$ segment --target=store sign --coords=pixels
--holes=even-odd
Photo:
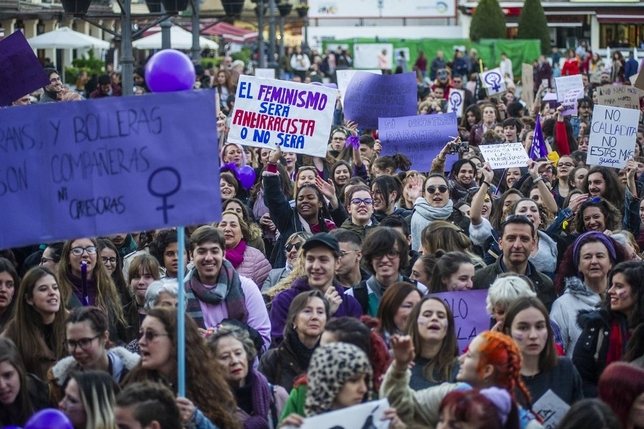
[[[308,0],[309,9],[308,18],[373,18],[377,17],[396,18],[450,18],[456,16],[456,0],[356,0],[352,1],[340,0]]]

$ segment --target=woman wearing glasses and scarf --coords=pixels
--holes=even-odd
[[[56,363],[48,372],[47,378],[50,388],[50,394],[54,403],[60,402],[64,395],[63,388],[73,371],[96,370],[107,372],[116,383],[120,383],[124,378],[140,361],[140,356],[130,352],[122,347],[109,348],[108,318],[104,312],[96,307],[85,307],[75,308],[68,316],[65,324],[66,338],[64,342],[64,347],[71,356],[64,358]]]

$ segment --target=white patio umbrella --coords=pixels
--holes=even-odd
[[[30,46],[35,49],[81,49],[85,48],[90,49],[109,49],[110,43],[106,41],[75,31],[68,27],[60,27],[62,28],[27,39]]]
[[[192,48],[192,33],[187,31],[180,27],[176,26],[172,26],[170,30],[171,48],[175,49],[188,50]],[[159,32],[135,41],[132,44],[134,48],[143,50],[144,49],[162,49],[162,41],[161,30]],[[215,50],[220,46],[215,42],[201,36],[199,38],[199,44],[201,49],[209,48]]]

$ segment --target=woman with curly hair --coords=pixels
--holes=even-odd
[[[606,199],[599,197],[591,197],[582,203],[575,215],[573,223],[574,227],[574,231],[578,234],[582,234],[589,231],[596,231],[600,232],[609,231],[614,231],[620,229],[622,225],[622,216],[618,209]]]
[[[234,414],[236,406],[233,396],[227,384],[213,364],[212,356],[199,332],[197,325],[190,317],[185,316],[186,362],[186,398],[177,398],[181,410],[193,410],[189,416],[182,413],[183,424],[193,423],[199,426],[207,420],[221,428],[239,429],[241,426],[238,419]],[[176,393],[177,377],[177,311],[173,308],[154,307],[148,310],[147,315],[142,324],[139,342],[141,354],[141,361],[124,380],[123,385],[146,380],[163,383],[169,387]]]

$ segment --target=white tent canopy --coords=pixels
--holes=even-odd
[[[177,26],[172,26],[170,30],[171,48],[183,50],[188,50],[192,48],[192,33],[185,30]],[[133,42],[132,44],[134,48],[143,50],[146,49],[162,49],[162,39],[161,30],[159,32]],[[220,46],[215,42],[204,37],[200,36],[199,41],[200,48],[203,49],[208,48],[216,50]]]
[[[75,31],[68,27],[61,27],[59,29],[30,38],[28,42],[32,48],[37,49],[109,49],[110,43],[106,41]]]

